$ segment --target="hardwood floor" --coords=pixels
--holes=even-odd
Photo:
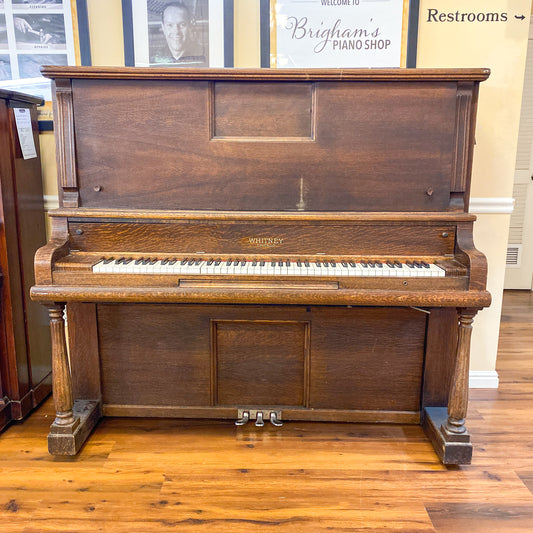
[[[10,426],[0,437],[0,532],[165,532],[255,532],[376,531],[499,532],[533,532],[533,292],[507,292],[505,296],[497,370],[500,376],[500,390],[471,390],[468,424],[474,443],[474,458],[471,466],[447,468],[440,464],[420,426],[301,423],[291,422],[280,428],[237,428],[225,422],[128,419],[103,419],[78,457],[62,459],[48,456],[45,438],[54,413],[50,400],[23,424]]]

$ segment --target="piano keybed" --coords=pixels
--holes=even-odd
[[[270,258],[222,258],[218,257],[200,258],[196,257],[174,258],[144,257],[136,258],[123,256],[118,258],[112,257],[104,257],[91,268],[94,273],[115,274],[165,274],[221,276],[229,275],[244,276],[264,276],[268,277],[287,276],[310,277],[388,277],[411,278],[445,277],[446,271],[438,265],[422,260],[406,260],[402,263],[396,259],[378,260],[357,260],[345,258],[340,260],[327,258],[276,259]]]

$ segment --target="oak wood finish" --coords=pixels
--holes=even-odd
[[[29,299],[29,289],[34,284],[33,259],[36,250],[46,242],[36,107],[41,103],[39,99],[8,91],[0,90],[0,269],[3,281],[0,291],[0,400],[0,430],[11,420],[21,420],[51,392],[51,349],[45,309]],[[25,160],[22,155],[14,115],[14,108],[24,108],[30,111],[37,157]]]
[[[464,319],[490,303],[490,295],[485,289],[487,264],[472,242],[473,216],[467,213],[478,84],[489,75],[486,69],[444,70],[217,70],[70,68],[45,68],[56,84],[61,206],[54,214],[51,241],[36,254],[33,298],[56,310],[66,302],[72,324],[69,371],[63,344],[62,318],[53,318],[59,421],[66,406],[73,419],[67,432],[54,423],[49,440],[53,454],[76,453],[98,415],[204,418],[228,418],[247,408],[281,411],[283,420],[367,421],[424,424],[443,462],[466,463],[463,426],[469,338]],[[157,275],[94,274],[91,267],[104,257],[211,258],[283,259],[318,258],[331,260],[422,260],[439,265],[447,274],[440,278],[386,278]],[[432,426],[449,409],[449,421]],[[468,309],[459,321],[456,309]],[[131,114],[132,96],[136,103],[136,115]]]
[[[15,533],[30,531],[153,533],[164,531],[197,532],[338,532],[399,531],[444,533],[464,531],[483,533],[530,532],[533,519],[533,426],[533,373],[531,362],[533,355],[533,293],[529,291],[504,291],[497,365],[500,389],[471,389],[468,422],[475,448],[471,466],[442,466],[421,427],[413,425],[289,422],[281,428],[235,427],[231,420],[206,420],[146,418],[105,418],[76,458],[61,458],[49,456],[44,438],[55,409],[50,400],[22,424],[12,425],[0,438],[0,519],[3,530]]]

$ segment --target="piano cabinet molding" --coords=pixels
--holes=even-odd
[[[421,424],[444,464],[465,464],[471,461],[472,445],[465,425],[471,328],[475,314],[491,302],[486,287],[487,263],[471,238],[475,216],[467,213],[478,88],[489,73],[487,69],[235,70],[74,68],[50,67],[44,71],[57,85],[60,209],[53,211],[51,240],[35,256],[36,283],[30,295],[50,309],[54,366],[54,392],[57,414],[48,438],[51,454],[76,455],[101,415],[240,419],[246,411],[268,423],[272,411],[285,424],[300,420]],[[67,308],[70,360],[67,356],[63,309]],[[133,98],[139,112],[127,114]]]

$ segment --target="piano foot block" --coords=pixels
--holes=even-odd
[[[51,424],[50,431],[48,437],[48,450],[51,455],[76,455],[79,451],[98,422],[102,415],[101,405],[99,401],[79,400],[74,403],[73,414],[74,420],[72,424],[64,425]]]
[[[472,457],[472,446],[469,433],[453,434],[444,429],[448,416],[446,407],[428,407],[424,409],[422,417],[422,426],[431,442],[442,463],[448,465],[470,464]]]

